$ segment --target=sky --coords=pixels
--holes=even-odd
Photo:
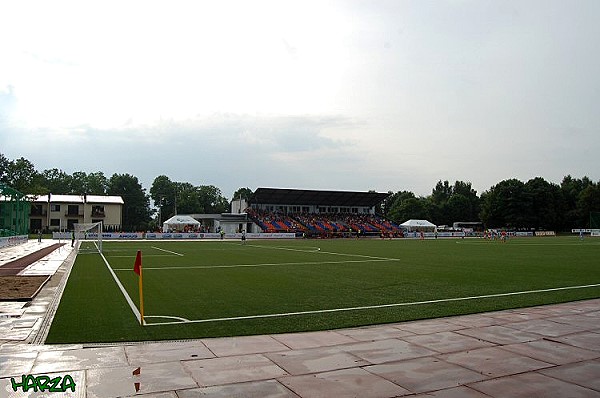
[[[501,0],[243,1],[50,1],[4,1],[0,7],[0,152],[10,159],[25,157],[40,171],[57,167],[69,174],[78,171],[136,175],[148,192],[156,176],[165,175],[174,181],[217,186],[228,199],[239,187],[263,187],[383,192],[407,190],[426,197],[439,180],[471,182],[479,194],[502,180],[513,178],[525,181],[538,176],[558,184],[566,174],[600,180],[600,0]]]

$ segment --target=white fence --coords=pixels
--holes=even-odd
[[[15,246],[26,243],[28,240],[28,236],[26,235],[22,235],[18,236],[4,237],[0,238],[0,248]]]
[[[136,233],[102,233],[102,240],[141,240],[145,239],[150,240],[182,240],[199,239],[216,240],[221,239],[220,233],[145,233],[140,232]],[[247,233],[246,236],[249,239],[295,239],[295,233]],[[53,232],[53,239],[71,240],[71,233],[67,232]],[[226,233],[224,236],[225,239],[236,239],[241,240],[242,233]],[[88,239],[93,240],[97,239],[97,234],[93,233],[88,233],[84,236],[79,236],[78,239]]]

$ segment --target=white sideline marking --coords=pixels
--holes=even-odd
[[[312,314],[342,312],[371,309],[408,306],[417,305],[461,301],[509,296],[548,292],[566,290],[571,290],[595,287],[599,287],[600,283],[596,284],[553,288],[514,292],[456,298],[439,299],[405,303],[399,303],[376,305],[353,307],[294,312],[256,315],[218,318],[194,320],[183,322],[172,322],[152,323],[146,324],[147,326],[189,323],[202,323],[224,321],[253,319],[281,317]]]
[[[184,254],[179,253],[171,251],[157,247],[153,246],[151,248],[161,251],[173,254],[179,256],[184,256]]]
[[[371,259],[369,260],[357,260],[335,261],[306,262],[278,263],[245,264],[229,265],[200,266],[185,266],[163,267],[144,267],[144,270],[162,270],[185,269],[201,269],[224,268],[251,267],[276,266],[285,265],[310,265],[333,264],[360,263],[376,262],[401,261],[398,259]],[[113,269],[116,271],[128,271],[131,269],[127,268],[125,269]]]
[[[136,255],[110,255],[107,257],[114,258],[136,258]],[[151,257],[172,257],[175,255],[169,254],[152,255],[144,254],[143,256],[144,258]]]
[[[126,300],[133,312],[139,322],[141,321],[141,317],[140,313],[130,297],[123,286],[106,259],[102,252],[99,252],[104,262],[116,283],[124,296]],[[146,322],[143,323],[146,324]]]

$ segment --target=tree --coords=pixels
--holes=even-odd
[[[490,228],[498,227],[521,228],[530,227],[529,222],[529,215],[531,212],[531,201],[526,192],[524,183],[516,179],[511,179],[502,181],[482,194],[482,203],[481,218],[485,225]]]
[[[569,230],[573,228],[580,228],[588,222],[589,215],[583,212],[579,205],[580,196],[585,189],[593,184],[589,178],[584,176],[583,178],[577,179],[568,175],[563,178],[560,187],[565,206],[564,215],[565,220],[563,228]]]
[[[72,182],[72,177],[63,171],[56,168],[51,168],[53,169],[44,170],[41,174],[44,185],[48,192],[48,193],[61,194],[67,194],[71,193],[70,189]]]
[[[222,194],[219,188],[215,186],[211,185],[204,185],[199,187],[198,188],[199,198],[202,205],[204,209],[204,213],[223,213],[229,211],[229,201]]]
[[[240,188],[236,191],[234,192],[232,200],[243,199],[247,200],[253,195],[253,191],[249,188],[248,187],[244,188]]]
[[[25,194],[36,194],[40,187],[38,186],[37,182],[39,182],[38,178],[38,174],[33,164],[28,160],[22,157],[14,161],[8,163],[8,169],[6,173],[6,183],[13,188]]]
[[[446,203],[449,199],[453,193],[453,187],[449,185],[449,183],[447,180],[443,182],[439,180],[432,192],[431,199],[434,204],[438,205],[442,205]]]
[[[432,221],[438,225],[450,225],[456,221],[473,221],[478,219],[479,211],[479,204],[480,200],[476,192],[472,187],[470,182],[457,181],[451,186],[447,180],[443,182],[439,180],[430,197],[430,209],[429,213]]]
[[[564,202],[559,186],[548,182],[541,177],[537,177],[528,181],[525,185],[525,190],[531,205],[530,211],[528,215],[528,222],[529,226],[539,229],[554,230],[561,228],[563,221],[563,216]]]
[[[591,228],[590,221],[590,212],[600,212],[600,183],[589,185],[580,193],[577,205],[579,213],[585,217],[585,223],[580,225],[586,228]]]
[[[128,174],[114,174],[108,181],[108,194],[122,197],[124,202],[123,211],[123,229],[133,231],[146,230],[151,217],[151,213],[148,196],[136,177]]]
[[[176,187],[176,205],[178,214],[188,214],[203,213],[203,206],[200,199],[200,195],[197,188],[189,183],[180,183],[175,183]]]
[[[150,196],[154,202],[154,206],[158,208],[159,223],[175,215],[175,210],[177,186],[176,183],[172,182],[167,176],[161,175],[154,179],[153,183],[150,189]]]
[[[396,222],[401,223],[409,219],[425,219],[429,218],[430,212],[430,201],[427,199],[422,197],[416,198],[413,192],[405,191],[401,191],[394,195],[395,199],[388,212],[387,217]]]
[[[0,152],[0,183],[4,183],[4,184],[8,185],[8,179],[9,169],[12,162],[2,154]]]
[[[90,173],[86,177],[85,191],[84,193],[95,195],[105,195],[107,191],[108,187],[108,180],[101,171]]]

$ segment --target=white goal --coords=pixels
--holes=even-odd
[[[78,244],[79,251],[96,251],[102,253],[102,222],[97,222],[95,223],[78,223],[74,224],[75,238]]]

